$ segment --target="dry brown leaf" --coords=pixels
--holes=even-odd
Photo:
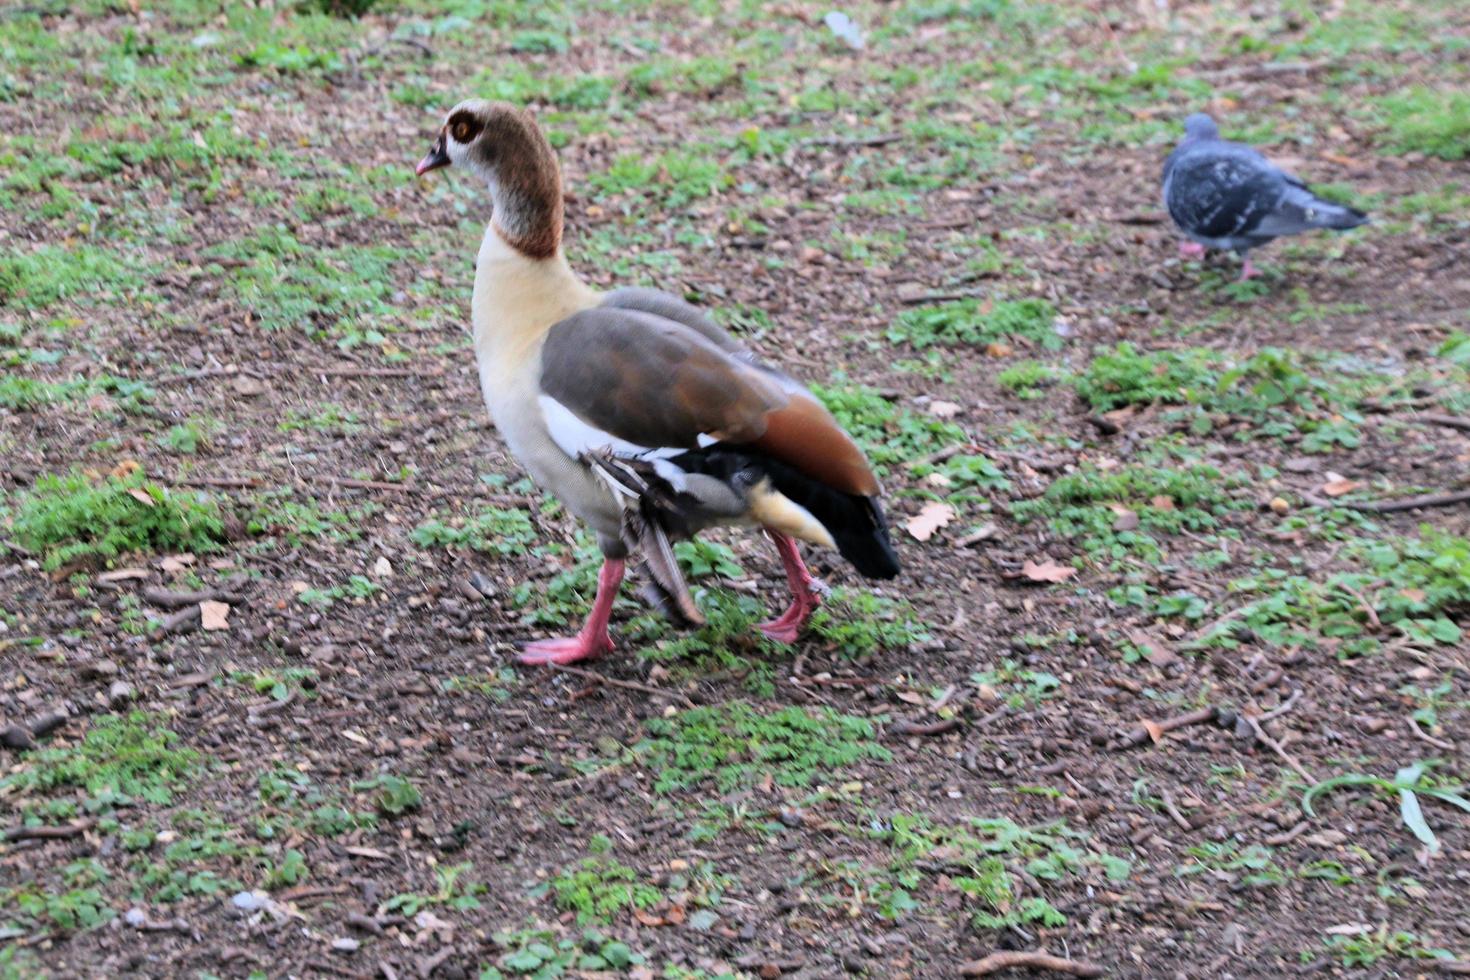
[[[1131,509],[1121,504],[1112,504],[1108,506],[1115,516],[1112,528],[1116,531],[1130,531],[1136,529],[1139,525],[1139,518],[1137,513]]]
[[[1170,496],[1162,495],[1151,498],[1150,504],[1157,509],[1165,511],[1172,511],[1176,509],[1175,501]]]
[[[145,568],[124,568],[102,573],[97,576],[97,581],[104,584],[135,579],[142,579],[147,578],[152,574]]]
[[[993,342],[987,345],[986,350],[987,355],[993,358],[1004,358],[1010,356],[1014,351],[1010,345],[999,342]]]
[[[1164,732],[1161,726],[1157,723],[1147,720],[1140,720],[1140,725],[1147,733],[1153,743],[1155,744],[1159,743],[1163,736]]]
[[[206,600],[199,603],[201,618],[201,627],[207,631],[221,631],[229,628],[228,619],[231,607],[227,603],[210,600]]]
[[[1425,591],[1417,588],[1406,588],[1399,591],[1399,595],[1411,602],[1416,603],[1421,603],[1426,599],[1427,595]]]
[[[1359,482],[1343,478],[1339,478],[1325,483],[1320,490],[1326,495],[1334,498],[1342,496],[1362,486]]]
[[[167,574],[177,574],[195,562],[195,555],[188,553],[166,556],[160,560],[158,567]]]
[[[667,925],[666,921],[662,917],[635,907],[633,910],[633,916],[639,923],[646,927],[657,927]]]
[[[1022,576],[1031,581],[1053,583],[1060,583],[1070,578],[1077,573],[1074,567],[1059,565],[1049,558],[1039,564],[1033,560],[1029,559],[1024,562],[1021,572]]]
[[[920,542],[925,542],[931,539],[936,531],[949,523],[956,515],[955,509],[950,505],[942,501],[930,501],[923,506],[918,514],[910,518],[905,525],[910,535]]]
[[[123,479],[137,472],[141,469],[141,464],[132,459],[126,459],[121,461],[110,471],[110,475],[119,479]]]
[[[962,407],[958,404],[948,401],[936,400],[931,402],[928,407],[929,412],[934,416],[941,419],[949,419],[955,417],[962,411]]]
[[[263,394],[266,389],[265,383],[248,375],[241,374],[234,378],[232,385],[236,393],[245,397],[254,397]]]
[[[130,488],[128,492],[131,497],[148,507],[154,507],[157,503],[148,492],[140,488]]]

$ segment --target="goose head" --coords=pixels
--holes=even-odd
[[[561,179],[556,157],[540,128],[528,113],[507,103],[472,99],[460,103],[450,110],[430,151],[415,167],[416,175],[451,166],[471,173],[487,183],[493,203],[492,224],[508,243],[533,259],[549,258],[559,250],[562,232],[563,212]]]

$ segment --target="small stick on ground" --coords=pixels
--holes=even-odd
[[[666,698],[680,701],[690,708],[696,707],[695,703],[684,695],[632,681],[628,681],[609,677],[597,672],[564,664],[547,664],[558,671],[567,673],[606,685],[641,692],[662,698]]]
[[[1434,746],[1447,751],[1455,751],[1457,747],[1453,744],[1430,735],[1421,728],[1416,720],[1411,716],[1405,720],[1413,734],[1422,740]]]
[[[1154,727],[1159,735],[1175,729],[1196,724],[1213,723],[1218,719],[1218,708],[1210,706],[1159,723]],[[1149,729],[1141,726],[1116,737],[1111,746],[1115,751],[1134,747],[1144,744],[1152,739]]]
[[[1270,749],[1284,762],[1311,784],[1315,784],[1319,781],[1313,776],[1275,740],[1265,733],[1258,720],[1247,715],[1240,715],[1251,728],[1257,740]]]
[[[1302,820],[1291,828],[1281,833],[1265,838],[1264,843],[1272,847],[1278,847],[1290,842],[1303,833],[1311,826],[1310,821]]]
[[[4,839],[9,842],[28,840],[52,840],[69,839],[80,835],[95,825],[96,821],[92,819],[84,819],[65,826],[20,826],[5,830]]]
[[[1163,789],[1161,796],[1162,803],[1166,812],[1177,825],[1187,832],[1192,832],[1195,828],[1189,820],[1176,806],[1168,789]]]
[[[1418,509],[1451,506],[1462,503],[1470,502],[1470,490],[1451,493],[1418,495],[1404,498],[1366,502],[1329,501],[1303,491],[1302,498],[1314,506],[1327,509],[1342,508],[1375,513],[1391,513]]]
[[[1284,715],[1292,709],[1300,698],[1302,693],[1302,688],[1294,688],[1290,696],[1276,708],[1254,719],[1259,723],[1264,723]]]
[[[922,736],[933,736],[945,734],[955,730],[962,724],[958,718],[950,718],[930,723],[917,723],[901,720],[887,727],[886,731],[888,735],[899,736],[917,735]]]
[[[988,976],[1007,969],[1025,968],[1041,970],[1087,978],[1100,977],[1107,973],[1103,966],[1089,962],[1067,959],[1040,951],[1001,951],[963,965],[960,971],[962,976]]]
[[[1420,413],[1411,417],[1411,420],[1455,429],[1463,431],[1470,431],[1470,418],[1434,413]]]

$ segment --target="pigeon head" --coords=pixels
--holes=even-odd
[[[1217,124],[1209,115],[1202,113],[1195,113],[1187,117],[1184,124],[1185,128],[1186,139],[1215,139],[1219,137],[1219,130]]]

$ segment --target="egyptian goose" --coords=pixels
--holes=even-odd
[[[594,530],[604,558],[592,611],[576,636],[530,642],[520,656],[524,663],[569,663],[612,650],[607,623],[631,548],[642,551],[661,598],[688,622],[703,622],[674,561],[670,543],[716,525],[761,526],[776,545],[793,598],[784,614],[759,626],[768,637],[792,643],[820,602],[795,540],[836,549],[865,577],[892,578],[900,569],[878,500],[881,489],[861,450],[822,405],[797,381],[760,363],[696,307],[659,290],[623,287],[603,295],[574,274],[562,253],[563,197],[557,157],[530,115],[508,104],[471,100],[454,107],[416,174],[456,165],[487,181],[494,208],[478,254],[472,305],[473,339],[484,400],[509,449],[535,480]]]
[[[1191,240],[1180,244],[1181,256],[1199,260],[1208,247],[1235,251],[1242,259],[1242,281],[1257,274],[1248,251],[1278,238],[1320,228],[1342,230],[1358,227],[1369,220],[1365,212],[1315,196],[1301,180],[1277,167],[1252,147],[1221,139],[1217,125],[1210,116],[1196,112],[1185,120],[1185,136],[1164,163],[1162,178],[1163,203],[1177,227]]]

